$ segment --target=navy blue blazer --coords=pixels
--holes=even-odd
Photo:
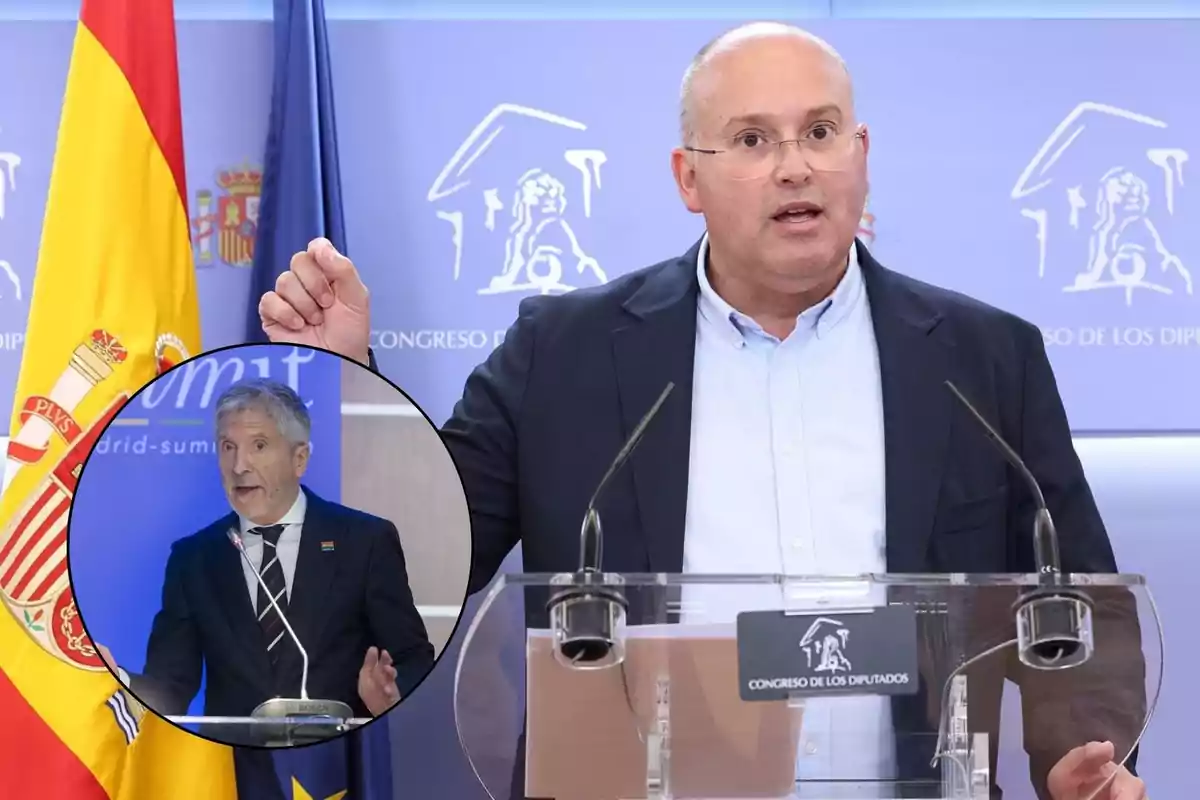
[[[629,433],[670,380],[676,385],[624,471],[615,478],[601,504],[606,570],[680,572],[683,559],[698,283],[695,272],[698,242],[688,253],[599,286],[559,296],[526,298],[503,342],[468,378],[463,396],[441,431],[466,486],[474,533],[472,592],[488,584],[511,549],[520,541],[525,571],[571,571],[578,566],[578,531],[588,499]],[[889,572],[1024,572],[1034,570],[1031,532],[1034,506],[1030,494],[943,383],[952,379],[1019,452],[1040,483],[1061,535],[1061,559],[1066,570],[1114,572],[1114,554],[1079,461],[1039,330],[1025,321],[960,294],[929,285],[882,267],[860,241],[857,245],[878,343],[885,425],[887,567]]]
[[[441,432],[463,479],[473,524],[472,592],[484,588],[519,541],[526,572],[570,572],[578,567],[579,527],[590,496],[628,435],[670,380],[676,385],[627,466],[613,480],[600,504],[604,532],[603,569],[618,572],[680,572],[683,562],[698,282],[696,276],[697,242],[687,253],[595,287],[555,297],[528,297],[501,345],[469,375],[463,395]],[[1115,572],[1114,554],[1077,455],[1039,330],[1030,323],[970,298],[887,270],[856,242],[879,349],[885,428],[887,570],[902,573],[1034,572],[1032,496],[943,383],[951,379],[1018,450],[1040,482],[1061,536],[1061,561],[1066,571]],[[997,726],[1005,666],[984,686],[972,683],[972,722]],[[925,706],[929,686],[920,695],[895,699],[893,720],[900,731],[936,732]],[[933,738],[897,740],[902,777],[929,777]],[[1064,752],[1064,741],[1038,741],[1026,736],[1036,782]],[[1040,696],[1033,686],[1022,694],[1027,710]]]
[[[308,696],[348,703],[357,716],[370,716],[357,691],[358,675],[368,647],[386,648],[395,662],[399,692],[406,697],[434,666],[434,651],[409,589],[404,555],[395,526],[387,520],[325,500],[304,487],[308,502],[287,617],[309,655]],[[199,689],[203,665],[206,682],[204,715],[248,716],[258,704],[274,696],[299,697],[302,662],[294,647],[288,650],[280,680],[274,682],[263,637],[245,583],[241,556],[226,534],[239,523],[232,512],[204,529],[173,543],[166,568],[161,607],[154,619],[143,674],[130,676],[133,692],[160,714],[183,714]],[[229,730],[219,730],[223,741],[234,741]],[[320,548],[325,540],[335,543],[331,551]]]

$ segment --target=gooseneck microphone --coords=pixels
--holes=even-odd
[[[295,644],[302,658],[302,673],[299,699],[308,701],[307,682],[309,663],[308,655],[300,640],[292,628],[285,614],[279,605],[246,552],[242,537],[236,529],[229,530],[229,536],[234,545],[251,569],[269,602],[275,610],[289,635]]]
[[[1036,506],[1033,528],[1034,559],[1038,575],[1038,587],[1021,594],[1014,605],[1019,653],[1022,662],[1037,669],[1058,669],[1076,666],[1090,659],[1094,645],[1092,631],[1092,603],[1086,595],[1062,583],[1057,531],[1039,483],[1018,454],[954,384],[947,379],[946,385],[976,421],[996,448],[1019,474],[1031,493]]]
[[[1015,451],[951,381],[946,381],[947,385],[976,420],[999,451],[1021,476],[1033,496],[1037,507],[1034,522],[1034,547],[1035,563],[1040,576],[1058,576],[1061,570],[1059,557],[1057,532],[1039,484],[1026,465]]]
[[[565,588],[556,590],[547,605],[556,642],[556,657],[571,666],[604,667],[619,663],[623,658],[623,648],[618,636],[627,606],[627,599],[613,584],[620,584],[619,576],[604,577],[601,572],[603,548],[603,534],[600,517],[596,507],[611,479],[629,459],[650,424],[673,389],[675,383],[669,382],[651,407],[635,427],[594,490],[586,509],[580,532],[579,570],[575,573],[556,576],[555,583]]]
[[[247,554],[242,536],[236,528],[231,528],[228,533],[229,538],[250,568],[268,600],[279,616],[287,632],[299,651],[302,661],[302,672],[299,698],[275,697],[263,702],[252,712],[252,716],[268,718],[291,717],[324,717],[349,720],[354,716],[352,708],[343,702],[334,700],[311,699],[308,695],[307,684],[309,665],[308,654],[284,613]],[[291,734],[304,730],[300,724]],[[319,738],[330,735],[324,732]]]
[[[674,382],[669,382],[653,405],[636,426],[595,489],[587,507],[581,532],[580,555],[580,571],[596,571],[600,569],[602,553],[602,533],[599,515],[595,508],[597,502],[611,479],[626,462],[642,438],[646,429],[659,410],[674,387]]]

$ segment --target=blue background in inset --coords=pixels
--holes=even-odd
[[[75,599],[91,639],[109,648],[118,664],[131,672],[141,671],[153,618],[160,607],[164,571],[172,543],[217,521],[232,510],[222,488],[215,447],[215,406],[220,394],[238,379],[265,377],[289,384],[307,402],[312,421],[312,457],[302,484],[335,503],[340,499],[341,467],[340,358],[308,348],[263,345],[228,349],[184,364],[160,377],[125,406],[101,438],[83,470],[70,517],[68,554]],[[203,688],[190,705],[188,714],[203,714]],[[240,572],[229,580],[243,580]]]

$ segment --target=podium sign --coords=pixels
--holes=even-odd
[[[794,614],[782,611],[743,612],[737,616],[737,639],[740,695],[745,701],[776,700],[807,696],[882,694],[913,694],[918,691],[917,630],[915,611],[907,606],[892,606],[875,609],[842,608],[814,614]]]

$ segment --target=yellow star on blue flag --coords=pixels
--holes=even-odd
[[[297,778],[293,775],[292,780],[293,800],[319,800],[311,795],[301,784]],[[342,800],[348,792],[344,790],[322,799],[324,800]]]

